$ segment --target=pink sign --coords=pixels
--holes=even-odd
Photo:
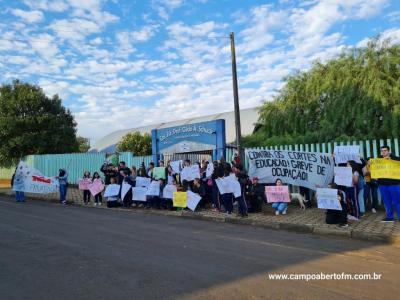
[[[89,188],[90,183],[91,185],[91,180],[87,178],[79,180],[79,190],[88,190]]]
[[[95,179],[93,183],[91,185],[90,183],[89,189],[91,193],[93,196],[97,195],[97,194],[102,192],[104,188],[104,185],[100,179]]]
[[[290,202],[290,198],[289,193],[288,186],[265,186],[265,191],[268,203],[279,202]]]

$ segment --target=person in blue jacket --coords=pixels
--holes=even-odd
[[[60,201],[62,204],[66,204],[66,199],[68,183],[68,174],[66,170],[64,169],[59,169],[59,175],[56,177],[59,181],[60,200]]]

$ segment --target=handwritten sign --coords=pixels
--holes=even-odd
[[[94,179],[93,183],[89,185],[89,189],[90,193],[94,196],[102,192],[104,188],[104,185],[101,179]]]
[[[195,210],[197,206],[201,200],[201,196],[199,194],[188,191],[187,194],[187,206],[190,210],[195,211]]]
[[[317,204],[319,209],[327,209],[338,210],[342,210],[341,204],[340,203],[338,199],[338,190],[336,189],[324,188],[318,188],[316,193],[317,197]]]
[[[260,183],[275,183],[276,179],[280,179],[285,183],[309,188],[314,190],[318,187],[327,187],[333,178],[334,170],[334,166],[333,159],[330,154],[305,152],[282,150],[272,150],[246,149],[245,153],[249,162],[249,177],[259,177]]]
[[[169,199],[173,199],[173,193],[176,192],[177,192],[177,187],[174,185],[169,184],[165,186],[163,190],[163,198]]]
[[[84,179],[79,180],[78,184],[79,190],[89,190],[89,187],[91,183],[91,179],[87,178],[82,178]]]
[[[373,159],[371,159],[371,178],[376,179],[382,178],[391,179],[396,179],[400,180],[400,161],[396,161],[391,159],[377,158]]]
[[[185,192],[174,192],[173,195],[173,207],[187,208],[187,193]]]
[[[214,166],[212,162],[209,162],[206,169],[206,176],[207,178],[211,177],[214,171]]]
[[[232,193],[233,192],[230,184],[229,180],[226,180],[226,178],[217,178],[215,181],[217,185],[219,191],[221,195],[224,194],[228,193]]]
[[[343,146],[345,145],[341,146],[335,146],[334,148],[335,162],[337,164],[346,163],[351,160],[355,161],[357,163],[361,163],[360,156],[360,146],[358,145],[349,145]]]
[[[116,184],[111,184],[109,185],[108,185],[105,191],[104,196],[105,198],[110,197],[114,197],[119,195],[120,187],[120,185]]]
[[[151,182],[147,189],[147,193],[146,194],[150,196],[159,196],[160,194],[160,182],[155,180]]]
[[[126,195],[128,192],[132,187],[131,185],[124,181],[122,182],[121,193],[121,199],[124,199]]]
[[[352,176],[353,176],[351,167],[335,167],[334,170],[334,182],[338,185],[349,187],[351,187],[353,186],[352,181]]]
[[[265,193],[267,198],[267,202],[269,203],[280,202],[290,202],[290,197],[289,193],[288,186],[266,186],[265,189]]]
[[[150,184],[151,180],[150,178],[142,177],[138,177],[140,176],[136,177],[136,187],[148,187]]]
[[[146,201],[147,188],[145,187],[132,187],[132,200],[137,201]]]
[[[182,182],[184,180],[191,181],[195,179],[196,178],[200,178],[200,170],[198,165],[196,163],[195,165],[189,166],[184,168],[181,172],[181,178]]]
[[[170,165],[172,169],[174,175],[175,174],[179,174],[181,171],[182,160],[178,160],[180,161],[174,161],[170,162]]]
[[[154,179],[158,180],[160,179],[164,179],[165,181],[166,177],[166,168],[164,167],[155,167],[153,170],[153,175]]]

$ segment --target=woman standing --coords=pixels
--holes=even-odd
[[[59,169],[59,175],[56,177],[59,181],[60,200],[60,201],[62,204],[66,204],[66,200],[68,181],[68,174],[66,170],[64,169]]]

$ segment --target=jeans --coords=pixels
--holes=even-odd
[[[238,201],[238,206],[239,214],[243,216],[247,215],[247,205],[245,200],[243,196],[243,195],[234,199]]]
[[[62,203],[66,201],[67,190],[67,186],[62,184],[61,183],[59,187],[60,195],[60,202]]]
[[[278,212],[281,213],[285,210],[287,209],[288,205],[288,203],[286,202],[275,202],[272,204],[272,208],[276,210],[276,211],[280,211]]]
[[[25,197],[24,192],[20,191],[16,191],[15,194],[16,198],[16,202],[25,202]]]
[[[393,207],[395,207],[397,211],[398,218],[400,219],[400,185],[380,185],[379,188],[385,207],[386,211],[386,218],[388,219],[392,219],[394,218],[393,213]]]
[[[357,191],[358,193],[358,201],[360,214],[365,214],[365,210],[364,193],[364,189],[361,189]]]
[[[368,203],[368,200],[371,196],[371,209],[377,209],[378,199],[378,188],[376,183],[374,182],[367,182],[365,186],[364,187],[364,197],[365,203]]]
[[[223,204],[227,213],[232,213],[233,211],[233,194],[231,193],[227,193],[222,195]]]

